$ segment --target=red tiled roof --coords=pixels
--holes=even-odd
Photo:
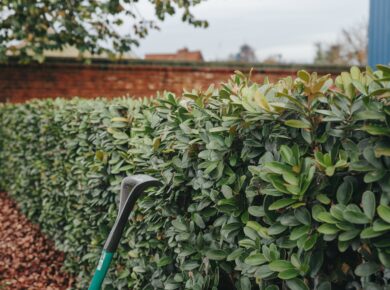
[[[147,54],[145,55],[145,59],[150,60],[171,60],[192,61],[203,61],[203,57],[201,51],[190,51],[186,48],[184,48],[179,50],[175,53],[169,54]]]

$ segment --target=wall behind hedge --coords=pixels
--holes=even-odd
[[[389,125],[390,68],[381,66],[379,71],[362,73],[356,68],[342,74],[333,82],[329,76],[319,77],[301,70],[295,80],[289,77],[274,83],[255,84],[239,72],[218,90],[211,88],[205,92],[193,91],[179,99],[169,93],[155,100],[136,101],[131,99],[97,100],[41,100],[19,105],[6,104],[0,106],[0,186],[13,196],[30,219],[40,224],[44,232],[54,239],[58,248],[67,253],[66,270],[79,274],[78,287],[84,290],[98,259],[100,250],[116,217],[119,185],[123,176],[139,173],[150,174],[162,180],[165,185],[159,190],[152,191],[139,202],[132,216],[107,280],[105,289],[262,289],[270,290],[283,289],[388,289],[390,261],[390,195],[389,170],[390,166]]]
[[[134,60],[115,62],[104,60],[94,60],[89,65],[74,59],[48,58],[44,64],[34,64],[24,65],[18,64],[16,59],[8,64],[0,64],[0,102],[8,101],[13,102],[24,102],[33,98],[53,98],[58,97],[69,98],[80,95],[84,98],[94,98],[103,96],[109,98],[127,95],[133,97],[146,97],[155,96],[157,92],[169,91],[174,93],[181,94],[184,88],[188,90],[195,88],[207,88],[212,82],[217,84],[227,79],[237,69],[247,71],[251,69],[251,64],[235,63],[226,63],[162,61]],[[257,64],[253,71],[252,78],[257,81],[262,81],[267,75],[272,81],[289,75],[294,76],[298,68],[294,65],[275,65]],[[323,74],[331,73],[336,76],[346,67],[334,66],[320,66],[306,65],[305,69]]]

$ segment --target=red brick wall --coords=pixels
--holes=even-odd
[[[76,96],[88,98],[101,97],[114,97],[128,95],[136,97],[153,96],[159,91],[167,90],[179,94],[185,89],[201,88],[205,89],[212,83],[217,85],[222,81],[226,81],[236,69],[247,72],[252,66],[234,63],[199,63],[144,61],[136,60],[119,63],[115,63],[103,60],[96,61],[89,65],[72,60],[56,59],[50,59],[44,64],[40,65],[36,64],[22,65],[15,63],[0,66],[0,101],[22,102],[28,99],[37,98],[71,97]],[[303,67],[293,66],[273,66],[255,65],[252,75],[254,80],[259,81],[263,80],[266,74],[272,80],[288,75],[295,75],[296,70]],[[302,68],[313,71],[317,71],[322,74],[329,73],[335,74],[346,68],[336,67],[306,67]]]

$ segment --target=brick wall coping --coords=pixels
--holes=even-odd
[[[100,70],[133,70],[141,67],[144,69],[156,70],[160,69],[165,70],[171,68],[175,70],[192,71],[208,71],[229,72],[233,70],[249,71],[252,67],[257,72],[264,73],[271,72],[275,73],[280,72],[295,72],[298,70],[303,69],[309,71],[315,71],[319,73],[328,73],[337,74],[343,71],[349,71],[349,66],[331,65],[294,64],[275,64],[275,65],[259,63],[223,62],[200,62],[178,61],[166,60],[168,61],[136,59],[115,61],[104,59],[93,59],[90,64],[88,64],[81,60],[70,58],[48,57],[43,64],[32,63],[28,64],[19,64],[17,58],[11,58],[7,64],[0,64],[0,68],[6,66],[18,66],[39,67],[43,68],[47,66],[52,67],[61,67],[63,68],[67,66],[82,68],[94,68]]]

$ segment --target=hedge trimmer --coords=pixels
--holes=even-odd
[[[114,254],[117,248],[125,226],[129,218],[129,216],[138,198],[144,193],[147,188],[155,186],[161,185],[161,182],[151,176],[145,175],[133,175],[123,179],[121,186],[119,210],[115,223],[111,230],[109,235],[106,241],[94,275],[88,290],[98,290],[100,289],[109,267]]]

